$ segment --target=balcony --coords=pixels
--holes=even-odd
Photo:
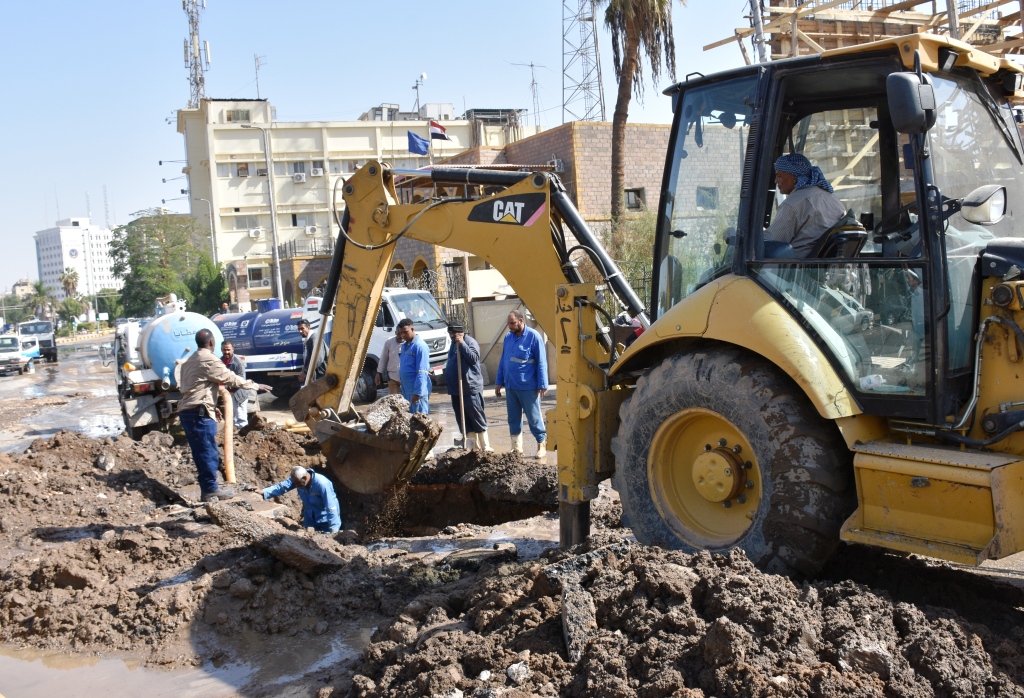
[[[278,246],[278,254],[281,259],[290,259],[304,257],[330,257],[334,255],[335,239],[327,237],[318,238],[299,239],[286,242]]]

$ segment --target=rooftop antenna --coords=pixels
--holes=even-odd
[[[55,201],[57,217],[58,221],[60,220],[59,197],[58,197],[56,185],[54,184]]]
[[[261,67],[266,64],[265,60],[266,56],[261,56],[254,54],[255,71],[256,77],[256,81],[257,99],[261,98],[260,97],[259,72]]]
[[[91,208],[90,197],[89,192],[85,192],[86,205],[87,209],[87,217],[91,220],[92,215]]]
[[[540,113],[539,102],[538,85],[535,78],[535,68],[546,68],[546,66],[540,65],[536,65],[531,62],[530,64],[515,63],[512,65],[527,67],[531,68],[531,87],[533,102],[533,107],[535,120],[535,124],[539,129],[540,124],[539,113]]]
[[[414,110],[418,116],[419,115],[420,105],[420,93],[419,91],[424,82],[427,78],[427,74],[424,72],[417,78],[413,87],[416,92],[416,102]]]
[[[189,71],[190,92],[189,109],[197,109],[201,100],[205,97],[205,71],[210,69],[210,50],[208,41],[200,41],[199,25],[201,13],[206,9],[206,0],[182,0],[183,8],[187,15],[189,27],[189,36],[185,39],[184,48],[184,54],[185,64]]]
[[[109,230],[111,227],[111,221],[108,197],[107,189],[107,185],[103,185],[104,212],[105,218],[105,227]]]
[[[606,121],[604,96],[598,47],[595,17],[595,0],[563,0],[563,122],[576,120],[585,121]]]

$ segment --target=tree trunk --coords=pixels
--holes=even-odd
[[[626,126],[636,66],[639,59],[639,39],[634,36],[627,36],[622,67],[620,71],[616,103],[613,117],[611,167],[611,247],[613,251],[619,249],[622,222],[624,215],[624,167]]]

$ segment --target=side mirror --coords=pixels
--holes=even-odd
[[[895,128],[899,133],[912,134],[923,134],[934,125],[936,118],[936,99],[934,89],[928,77],[919,78],[916,73],[898,72],[887,75],[886,88],[890,115]]]
[[[974,190],[962,200],[960,212],[965,220],[980,225],[993,225],[999,222],[1006,212],[1007,197],[1006,188],[1001,185],[984,185]]]

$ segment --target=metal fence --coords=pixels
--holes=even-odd
[[[441,273],[427,269],[418,276],[414,276],[406,270],[393,270],[388,273],[387,286],[429,291],[437,301],[449,324],[467,325],[466,300],[466,280],[463,267],[461,262],[443,263]],[[443,275],[444,283],[440,283]]]
[[[278,254],[281,259],[289,259],[299,257],[332,257],[335,246],[335,239],[326,237],[324,238],[316,238],[292,240],[278,245]]]

